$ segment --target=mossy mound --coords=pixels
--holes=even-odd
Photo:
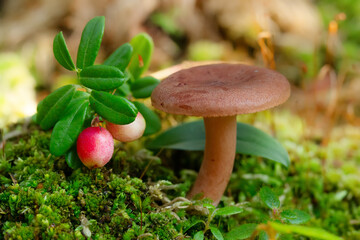
[[[190,202],[183,198],[194,180],[201,160],[202,153],[178,151],[163,151],[159,158],[147,150],[141,148],[141,144],[116,145],[114,156],[110,163],[101,169],[89,170],[85,167],[75,170],[69,169],[63,157],[55,157],[50,154],[49,147],[50,132],[41,131],[36,125],[30,125],[27,133],[7,141],[0,157],[0,239],[168,239],[178,239],[191,238],[205,226],[199,222],[208,220],[208,213],[204,207],[207,200]],[[331,142],[327,147],[322,147],[312,140],[302,140],[298,143],[284,139],[283,143],[289,152],[292,162],[289,170],[260,158],[238,155],[229,186],[219,207],[236,204],[244,209],[243,213],[228,217],[215,217],[212,222],[224,235],[236,227],[249,223],[265,223],[269,220],[277,221],[282,210],[299,209],[310,214],[311,220],[305,225],[322,228],[345,239],[356,239],[360,236],[359,223],[360,215],[359,168],[360,152],[357,147],[357,135],[352,134],[348,138]],[[271,211],[260,201],[258,191],[263,186],[270,186],[281,201],[281,208],[276,212]],[[301,235],[283,235],[282,239],[304,239]],[[205,239],[216,239],[210,231],[206,231]]]
[[[158,160],[147,152],[143,151],[132,157],[126,156],[126,152],[119,149],[113,160],[113,165],[118,165],[118,173],[114,173],[111,167],[93,170],[84,168],[73,171],[67,167],[64,158],[54,157],[49,152],[49,143],[50,133],[46,133],[37,129],[33,126],[30,134],[21,137],[21,139],[5,143],[5,153],[0,162],[1,183],[0,204],[0,227],[3,234],[0,239],[85,239],[91,236],[92,239],[134,239],[140,236],[144,239],[154,239],[154,235],[161,239],[174,239],[182,235],[180,223],[186,219],[179,218],[179,213],[175,215],[169,210],[158,208],[162,201],[159,196],[157,204],[152,195],[156,187],[144,183],[141,179],[129,176],[130,171],[135,176],[153,158],[152,167],[149,173],[154,175],[154,170],[159,177],[166,175],[166,179],[177,181],[173,173],[163,168]]]

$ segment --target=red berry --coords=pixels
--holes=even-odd
[[[77,152],[80,159],[85,166],[91,169],[94,168],[103,167],[112,157],[114,150],[114,144],[113,139],[110,133],[105,128],[97,127],[89,127],[82,131],[78,137],[77,142]]]
[[[133,122],[128,124],[123,125],[119,125],[109,122],[106,123],[106,127],[109,131],[113,137],[115,139],[122,142],[128,142],[133,141],[141,137],[143,134],[145,130],[146,125],[144,117],[142,116],[140,112],[138,112],[137,116]]]

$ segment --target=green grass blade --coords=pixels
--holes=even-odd
[[[273,222],[270,222],[269,225],[279,233],[293,233],[302,235],[310,238],[311,239],[332,240],[341,240],[343,239],[330,233],[324,230],[319,228],[315,228],[304,226],[294,225],[290,225]]]

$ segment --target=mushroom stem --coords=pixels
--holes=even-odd
[[[226,188],[232,172],[234,163],[236,148],[236,129],[237,125],[236,120],[236,116],[231,116],[227,117],[214,117],[204,118],[206,138],[204,157],[198,176],[191,190],[186,197],[190,199],[199,193],[203,193],[203,197],[206,197],[212,199],[215,206],[218,204]]]

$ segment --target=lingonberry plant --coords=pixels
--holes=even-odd
[[[75,168],[82,166],[78,156],[92,156],[91,158],[85,157],[81,159],[87,167],[101,167],[111,158],[112,152],[106,152],[111,157],[106,161],[95,156],[101,156],[97,152],[85,153],[83,151],[94,151],[89,148],[82,148],[82,143],[78,143],[76,149],[75,144],[80,133],[91,126],[100,128],[87,134],[87,137],[97,137],[97,132],[105,133],[101,129],[104,119],[115,129],[122,127],[131,137],[131,141],[144,135],[150,135],[160,130],[160,121],[156,114],[142,103],[133,99],[136,98],[141,99],[150,97],[152,91],[160,81],[150,76],[140,77],[148,69],[153,49],[153,42],[150,36],[143,33],[136,35],[129,43],[125,43],[116,50],[100,65],[94,65],[101,43],[105,26],[105,19],[102,15],[89,20],[83,31],[77,53],[76,66],[69,53],[62,31],[55,36],[53,44],[53,50],[56,60],[66,69],[76,72],[79,84],[66,85],[54,91],[39,103],[37,109],[36,121],[45,131],[53,128],[50,143],[50,152],[56,156],[64,155],[69,166]],[[138,131],[134,131],[130,125],[138,116],[142,116],[147,124],[138,124]],[[114,146],[102,146],[107,149]],[[111,133],[116,134],[115,130]]]

